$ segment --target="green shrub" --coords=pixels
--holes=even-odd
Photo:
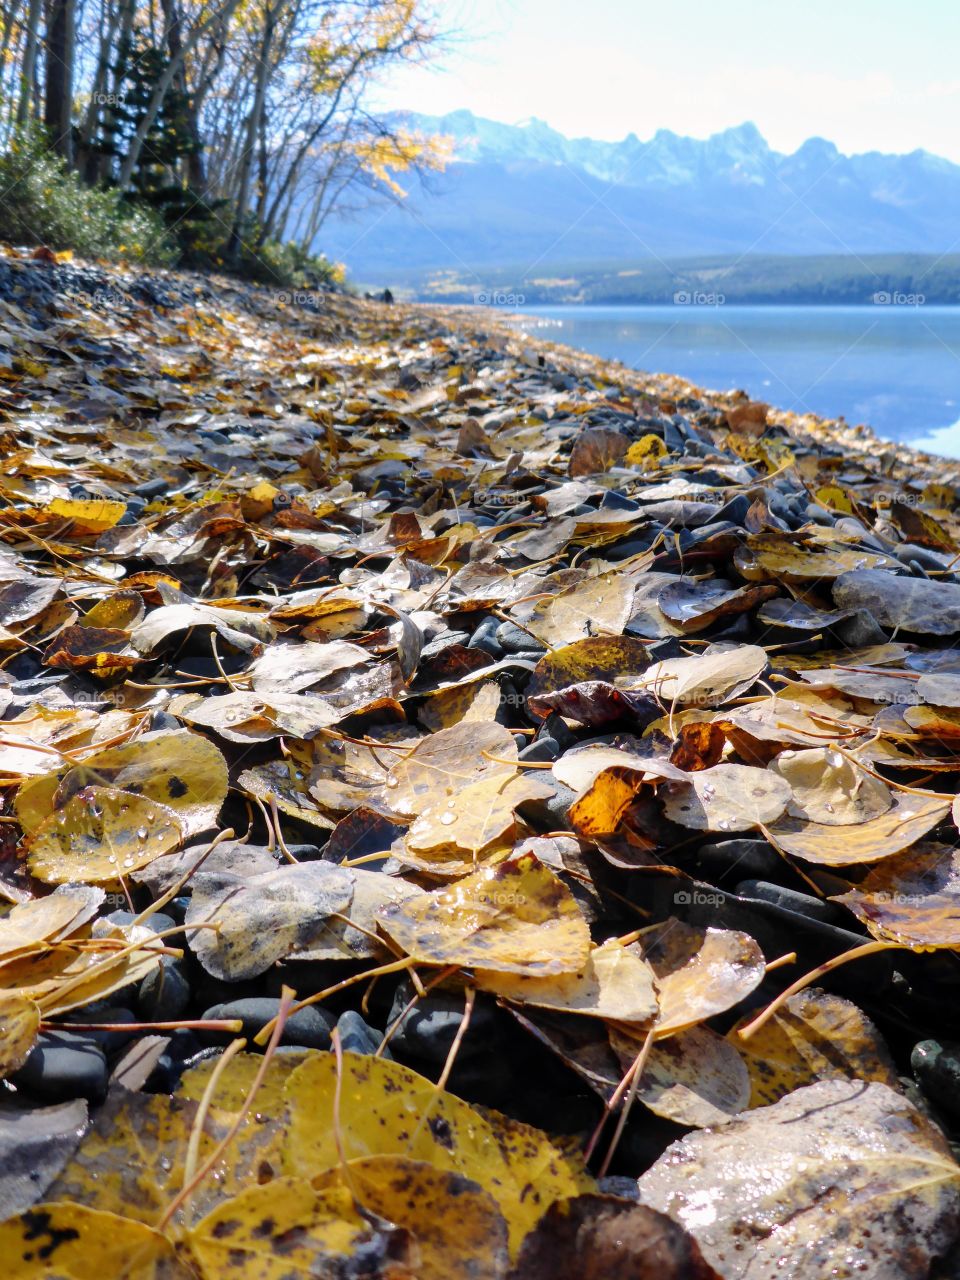
[[[53,249],[71,249],[81,256],[121,259],[155,265],[170,265],[177,256],[160,214],[146,207],[127,202],[119,192],[102,187],[87,187],[76,173],[69,171],[63,159],[45,149],[41,137],[33,132],[17,136],[0,158],[0,239],[17,244],[42,244]]]

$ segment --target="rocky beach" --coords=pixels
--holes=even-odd
[[[16,1275],[614,1277],[960,1276],[960,863],[956,798],[960,761],[960,466],[849,427],[612,363],[531,337],[512,317],[472,307],[384,304],[329,290],[269,290],[222,277],[113,267],[7,246],[0,257],[0,893],[9,910],[0,920],[0,1250]]]

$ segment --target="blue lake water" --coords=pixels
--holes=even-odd
[[[960,457],[960,307],[873,305],[859,307],[674,305],[670,306],[568,306],[523,308],[523,327],[548,340],[565,343],[646,371],[675,373],[710,389],[739,388],[778,407],[869,424],[880,436],[948,457]]]

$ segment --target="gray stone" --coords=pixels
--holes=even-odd
[[[93,1037],[69,1032],[46,1032],[41,1034],[25,1063],[12,1077],[15,1084],[41,1098],[54,1101],[76,1098],[85,1098],[91,1101],[101,1101],[106,1095],[108,1084],[107,1060],[103,1050]]]
[[[203,1013],[203,1019],[239,1019],[243,1024],[242,1034],[251,1039],[279,1013],[280,999],[270,997],[246,997],[212,1006]],[[281,1043],[309,1048],[326,1049],[330,1047],[330,1034],[334,1025],[333,1016],[315,1006],[309,1006],[291,1015],[285,1025]],[[203,1039],[219,1041],[230,1038],[230,1033],[202,1032]]]

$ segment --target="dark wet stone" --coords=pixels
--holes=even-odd
[[[826,508],[817,503],[811,502],[806,505],[805,512],[807,519],[818,524],[829,525],[834,525],[836,516]]]
[[[639,503],[617,490],[608,490],[604,495],[600,504],[600,510],[614,510],[633,511],[641,509]]]
[[[783,870],[783,860],[773,847],[761,839],[743,838],[702,845],[696,854],[709,880],[717,876],[718,883],[734,876],[737,881],[746,876],[765,881],[775,877]]]
[[[911,1067],[921,1088],[926,1095],[953,1118],[960,1118],[960,1043],[946,1042],[931,1039],[916,1043],[911,1054]]]
[[[102,1006],[98,1005],[71,1011],[65,1015],[66,1020],[76,1024],[89,1022],[95,1023],[132,1024],[139,1020],[132,1010],[123,1007],[111,1005]],[[73,1033],[98,1043],[108,1055],[121,1048],[139,1033],[132,1031],[115,1031],[92,1030]]]
[[[464,1016],[464,1000],[463,995],[431,992],[415,1003],[393,1032],[389,1042],[400,1059],[411,1058],[439,1066],[445,1062]],[[470,1023],[458,1050],[458,1061],[466,1063],[472,1059],[489,1053],[497,1033],[496,1009],[490,997],[477,996]],[[409,982],[403,981],[398,986],[387,1022],[391,1028],[415,993]]]
[[[577,744],[578,740],[577,736],[567,725],[563,718],[552,711],[543,722],[537,733],[537,738],[549,737],[558,743],[560,752],[565,751]]]
[[[541,831],[556,830],[567,830],[567,811],[576,798],[576,792],[554,779],[548,771],[541,771],[541,780],[553,789],[554,794],[548,797],[526,801],[518,807],[519,814],[532,826]]]
[[[341,1045],[344,1051],[365,1054],[373,1054],[379,1047],[383,1038],[381,1034],[369,1026],[360,1014],[352,1009],[341,1014],[336,1024],[340,1037]],[[382,1056],[391,1057],[389,1045]]]
[[[93,1037],[67,1032],[45,1032],[40,1035],[36,1044],[23,1066],[12,1077],[13,1082],[18,1086],[45,1100],[56,1101],[82,1097],[92,1101],[102,1101],[106,1094],[108,1085],[108,1067],[103,1049]]]
[[[836,624],[833,630],[840,641],[851,648],[856,648],[887,643],[887,634],[869,611],[861,610]]]
[[[144,1021],[170,1022],[180,1017],[190,1004],[191,990],[186,959],[164,956],[158,968],[145,976],[141,982],[137,998],[137,1008]]]
[[[240,1019],[243,1024],[242,1034],[251,1039],[278,1014],[281,1002],[277,998],[253,996],[213,1005],[202,1014],[203,1019]],[[309,1006],[291,1015],[286,1022],[281,1043],[317,1049],[330,1048],[330,1033],[334,1025],[334,1017],[314,1006]],[[224,1042],[232,1038],[231,1033],[199,1032],[203,1039]]]
[[[544,762],[556,760],[560,753],[560,747],[556,740],[548,736],[536,739],[518,752],[518,757],[521,761],[532,762]]]
[[[746,494],[738,494],[722,506],[716,514],[716,522],[727,521],[739,526],[744,524],[746,516],[751,504]]]
[[[152,480],[146,481],[134,487],[133,492],[148,500],[156,498],[168,493],[170,487],[169,482],[163,478],[157,478]]]
[[[469,647],[483,650],[495,658],[501,658],[504,649],[497,638],[497,632],[501,625],[501,620],[491,615],[484,619],[470,637]]]
[[[737,895],[771,903],[810,918],[832,923],[846,919],[845,915],[837,905],[798,891],[758,879],[749,879],[739,883],[736,889]]]
[[[501,650],[507,653],[514,653],[536,647],[536,643],[530,633],[510,622],[502,622],[496,630],[495,639]]]

